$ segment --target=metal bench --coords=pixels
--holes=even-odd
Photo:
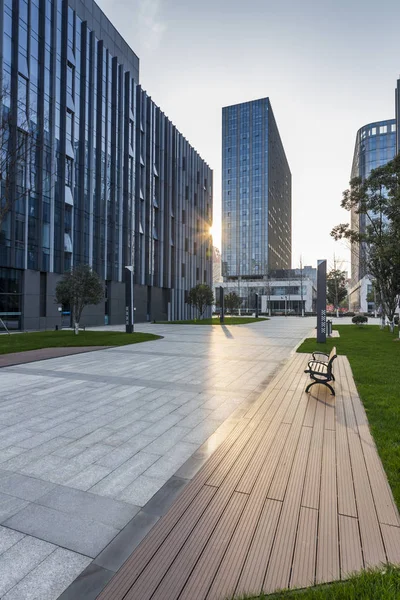
[[[331,381],[335,381],[332,369],[333,361],[337,358],[336,347],[333,347],[329,355],[328,354],[316,351],[312,353],[313,360],[308,362],[308,369],[305,370],[305,373],[309,373],[310,377],[313,381],[308,385],[305,391],[308,393],[311,387],[316,384],[322,384],[327,386],[333,395],[335,395],[335,391],[329,383]],[[324,356],[326,360],[319,360],[317,356]]]

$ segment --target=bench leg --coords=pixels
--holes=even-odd
[[[331,385],[328,383],[324,383],[324,385],[326,385],[330,390],[332,395],[335,396],[335,392]]]
[[[335,381],[335,378],[332,372],[331,374],[332,380]]]
[[[320,382],[314,381],[312,381],[307,387],[305,391],[307,393],[308,393],[311,387],[316,384]]]

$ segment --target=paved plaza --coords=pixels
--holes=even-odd
[[[136,522],[149,529],[164,511],[154,500],[165,489],[180,491],[187,484],[181,466],[194,454],[200,466],[237,424],[302,338],[309,335],[315,325],[315,319],[288,317],[247,325],[228,327],[161,325],[141,325],[136,329],[165,336],[160,340],[0,369],[1,394],[0,401],[0,597],[4,600],[55,600],[85,568],[102,571],[105,581],[118,569],[124,557],[123,540],[134,535]]]

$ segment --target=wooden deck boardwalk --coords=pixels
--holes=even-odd
[[[99,596],[99,600],[221,600],[243,594],[269,593],[282,588],[296,588],[345,578],[349,573],[386,562],[400,563],[400,520],[385,474],[370,433],[365,412],[358,395],[348,360],[342,356],[335,361],[336,397],[331,396],[325,386],[313,386],[310,395],[303,392],[309,380],[304,372],[309,356],[297,353],[287,364],[185,489],[164,517],[158,522]]]

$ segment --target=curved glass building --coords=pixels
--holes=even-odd
[[[370,123],[360,128],[357,133],[353,162],[351,174],[351,178],[358,177],[364,179],[368,177],[372,170],[384,165],[394,158],[396,151],[396,119],[388,120]],[[356,285],[366,274],[365,269],[364,253],[362,248],[357,244],[353,244],[351,250],[351,263],[352,285]],[[352,228],[359,228],[360,232],[366,227],[365,215],[360,215],[352,210],[351,219],[351,224]]]

